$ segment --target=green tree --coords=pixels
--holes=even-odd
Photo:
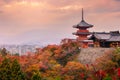
[[[112,56],[112,61],[117,63],[119,65],[116,67],[120,67],[120,47],[116,48],[116,49]]]
[[[40,74],[40,72],[35,72],[37,73],[34,73],[31,79],[32,80],[42,80]]]
[[[11,74],[12,80],[25,80],[25,75],[22,71],[20,65],[16,59],[12,62],[11,67]]]
[[[10,59],[5,58],[0,65],[0,80],[11,80],[11,70],[10,63],[11,63]]]
[[[25,76],[21,69],[19,64],[17,60],[15,60],[11,61],[10,59],[6,58],[5,58],[0,65],[0,80],[25,80]]]
[[[112,80],[112,78],[108,75],[102,80]]]

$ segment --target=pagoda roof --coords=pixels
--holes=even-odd
[[[80,21],[77,25],[72,26],[75,28],[86,28],[93,27],[93,25],[89,24],[84,20],[84,16],[83,15],[84,15],[83,10],[82,8],[82,17],[81,23]]]
[[[79,28],[83,27],[84,28],[93,27],[93,25],[89,24],[83,20],[81,22],[76,25],[72,26],[75,28]]]
[[[73,33],[73,35],[88,35],[92,33],[89,32],[77,32]]]

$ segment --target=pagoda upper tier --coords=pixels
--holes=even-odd
[[[89,24],[83,20],[81,22],[76,25],[72,26],[75,28],[89,28],[94,26],[90,24]]]
[[[86,21],[85,23],[84,17],[83,13],[84,15],[83,10],[82,8],[82,18],[81,22],[80,22],[76,25],[72,26],[75,28],[89,28],[94,26],[90,24],[89,25]]]

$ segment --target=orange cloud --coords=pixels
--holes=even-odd
[[[119,10],[120,4],[119,6],[120,2],[116,1],[118,0],[99,0],[101,1],[95,0],[30,0],[0,0],[0,29],[0,33],[7,36],[17,36],[18,34],[22,34],[28,32],[32,30],[40,30],[41,33],[43,29],[44,30],[47,30],[46,31],[51,33],[48,33],[52,35],[56,34],[56,30],[59,30],[64,31],[65,34],[68,34],[72,36],[72,31],[74,31],[72,27],[72,25],[76,24],[80,21],[81,17],[81,8],[84,8],[85,10],[85,17],[86,21],[94,24],[96,26],[90,30],[93,31],[103,31],[104,29],[107,30],[109,26],[118,26],[119,24],[120,19],[118,18],[120,14],[119,15],[120,9]],[[119,29],[118,27],[113,27],[114,29],[118,28]],[[58,37],[62,35],[57,35]],[[109,28],[109,30],[113,30],[111,29]],[[103,26],[102,28],[100,27]],[[105,27],[106,26],[108,27]]]

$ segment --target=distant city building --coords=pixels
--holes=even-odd
[[[22,55],[26,55],[26,53],[31,52],[32,53],[36,52],[36,48],[38,48],[38,46],[36,45],[0,45],[1,50],[2,48],[6,48],[7,50],[7,52],[8,50],[10,54],[17,54]]]

